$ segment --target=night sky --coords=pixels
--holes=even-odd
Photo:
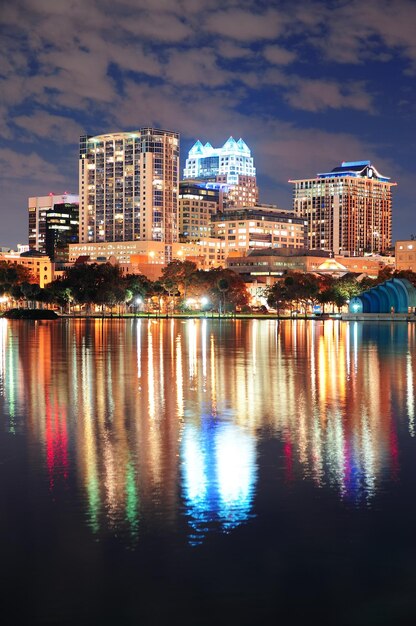
[[[0,246],[27,242],[27,196],[78,191],[78,135],[132,130],[149,125],[181,133],[181,168],[195,139],[221,146],[230,135],[243,138],[253,152],[260,190],[260,201],[292,208],[290,178],[311,177],[339,165],[342,160],[371,160],[380,172],[399,184],[393,191],[393,240],[415,234],[414,205],[416,75],[416,2],[412,0],[291,1],[231,0],[26,0],[0,1],[0,128]]]

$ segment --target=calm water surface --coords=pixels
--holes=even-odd
[[[137,320],[0,321],[0,540],[2,612],[7,624],[55,624],[220,625],[307,624],[317,619],[320,624],[416,624],[416,525],[415,324],[285,321]]]

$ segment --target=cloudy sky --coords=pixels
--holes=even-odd
[[[412,0],[274,0],[13,0],[0,0],[0,246],[27,242],[27,196],[78,190],[78,135],[126,130],[152,125],[181,133],[181,166],[195,139],[221,146],[229,136],[242,137],[253,151],[262,201],[291,209],[291,178],[308,177],[333,168],[343,160],[371,160],[378,170],[399,184],[393,191],[393,239],[409,237],[416,229],[414,214],[416,79],[416,2]]]

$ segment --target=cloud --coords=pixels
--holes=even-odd
[[[26,115],[18,116],[13,118],[13,123],[37,137],[53,140],[58,142],[77,143],[80,135],[83,131],[82,126],[71,119],[66,117],[51,114],[44,111],[38,111],[32,115]]]
[[[239,41],[257,41],[265,39],[273,39],[283,32],[284,24],[284,20],[280,14],[274,10],[269,10],[263,13],[256,13],[252,11],[237,9],[229,9],[231,10],[217,11],[208,15],[205,21],[204,26],[208,31],[220,36],[230,38]]]
[[[322,111],[328,109],[336,109],[347,108],[370,112],[374,110],[371,96],[365,92],[364,85],[357,83],[339,83],[321,80],[306,80],[298,77],[294,77],[289,81],[292,89],[285,93],[286,100],[295,108],[313,112]]]
[[[219,68],[215,54],[211,48],[203,48],[198,50],[175,51],[170,54],[169,59],[165,67],[165,75],[168,81],[173,84],[190,85],[221,86],[233,78],[232,74]]]
[[[252,55],[253,53],[251,49],[247,47],[242,46],[230,41],[227,40],[223,41],[219,41],[216,47],[216,50],[219,56],[225,59],[243,59],[248,57]]]
[[[0,169],[5,180],[13,184],[13,180],[23,179],[27,181],[38,182],[41,175],[43,180],[49,180],[50,183],[65,183],[65,177],[58,166],[43,159],[40,155],[33,151],[29,153],[19,152],[13,150],[9,148],[2,148],[0,151]]]
[[[279,46],[266,46],[263,51],[263,54],[266,60],[272,64],[277,65],[287,65],[293,62],[296,58],[296,54],[293,52]]]

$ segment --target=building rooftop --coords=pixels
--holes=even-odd
[[[284,219],[290,219],[297,223],[303,223],[305,218],[297,216],[294,212],[270,206],[266,207],[249,206],[251,207],[246,207],[227,209],[222,212],[211,216],[211,221],[219,222],[226,221],[231,221],[253,219],[265,219],[273,221]]]
[[[291,256],[296,257],[303,256],[301,257],[307,256],[329,258],[332,256],[331,252],[324,250],[311,250],[304,248],[266,248],[264,249],[254,249],[249,252],[247,256]]]

